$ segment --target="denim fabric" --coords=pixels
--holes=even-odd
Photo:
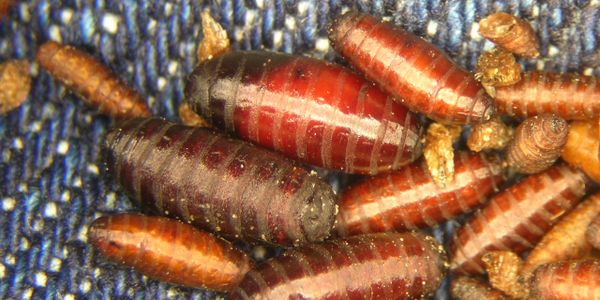
[[[435,43],[465,67],[472,69],[480,52],[493,46],[477,34],[476,22],[489,13],[503,11],[521,16],[532,22],[541,39],[543,57],[537,62],[523,62],[526,68],[560,71],[578,71],[600,76],[600,5],[599,1],[478,1],[380,1],[252,0],[192,1],[188,0],[154,1],[63,0],[59,1],[34,0],[20,2],[0,24],[0,61],[16,58],[33,59],[37,46],[49,39],[75,45],[95,55],[141,92],[154,114],[177,121],[177,108],[183,97],[184,80],[195,64],[196,47],[201,38],[200,12],[206,9],[226,28],[235,49],[270,49],[336,59],[326,37],[326,26],[332,18],[350,8],[386,17],[407,29]],[[101,143],[112,121],[88,107],[43,71],[34,66],[33,83],[29,98],[21,107],[0,118],[0,298],[194,298],[211,299],[220,294],[178,287],[148,279],[136,272],[109,262],[98,255],[86,242],[87,225],[98,216],[118,212],[139,210],[106,174],[102,159]],[[445,241],[456,222],[450,222],[434,232],[437,238]],[[437,298],[447,298],[446,284],[437,294]],[[336,188],[345,184],[330,176]]]

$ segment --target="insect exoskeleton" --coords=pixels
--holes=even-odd
[[[489,97],[479,82],[474,79],[473,75],[450,60],[446,54],[432,44],[419,37],[369,15],[356,12],[348,12],[334,20],[329,29],[329,37],[335,49],[347,60],[370,79],[377,83],[387,92],[395,96],[411,109],[424,114],[441,123],[477,123],[489,120],[495,113],[494,101]]]
[[[217,127],[235,133],[238,137],[280,152],[289,157],[322,167],[342,170],[347,173],[372,174],[397,169],[419,157],[421,153],[421,125],[415,114],[396,102],[372,83],[343,67],[312,58],[262,51],[232,51],[200,64],[189,77],[185,90],[186,100],[193,110]]]
[[[497,190],[504,180],[504,166],[499,157],[491,155],[460,153],[455,156],[455,173],[454,180],[445,187],[441,187],[434,183],[423,161],[416,162],[397,171],[366,179],[351,187],[341,194],[339,202],[339,211],[335,227],[337,233],[341,236],[354,235],[364,233],[397,230],[401,231],[435,226],[460,214],[468,212],[486,200],[488,195]]]
[[[526,118],[531,116],[545,114],[554,114],[566,120],[575,120],[596,119],[600,114],[600,86],[598,78],[576,74],[562,74],[532,71],[534,72],[524,72],[522,80],[512,86],[496,87],[495,100],[499,114]]]
[[[106,66],[90,55],[72,46],[59,44],[51,41],[40,46],[36,54],[36,61],[54,77],[71,90],[82,97],[83,101],[96,108],[102,113],[117,118],[149,117],[151,113],[146,104],[138,92],[131,88]]]
[[[120,123],[107,135],[108,165],[116,179],[130,196],[161,214],[174,217],[227,237],[251,241],[260,241],[287,246],[320,241],[328,237],[334,222],[336,210],[335,197],[331,186],[296,163],[278,154],[242,141],[234,139],[204,128],[195,128],[178,125],[156,118],[136,119]]]
[[[580,171],[563,164],[559,164],[542,172],[530,176],[508,188],[493,197],[481,208],[459,229],[454,234],[451,247],[451,270],[460,273],[483,274],[484,270],[482,264],[481,257],[487,252],[495,250],[511,250],[516,253],[520,253],[533,247],[554,224],[560,220],[560,216],[572,209],[585,194],[586,190],[587,177]]]
[[[246,254],[236,249],[227,241],[178,221],[162,217],[155,217],[132,213],[124,213],[99,218],[90,225],[88,232],[90,243],[109,260],[129,266],[142,273],[152,278],[185,286],[226,291],[236,286],[253,264]]]
[[[267,261],[248,273],[234,292],[230,295],[230,299],[395,299],[401,298],[414,299],[425,298],[435,292],[444,277],[445,269],[445,255],[442,247],[432,237],[417,233],[399,233],[389,232],[361,235],[330,241],[318,244],[312,244],[289,250],[282,255]]]

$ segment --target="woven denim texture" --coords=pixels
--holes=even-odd
[[[268,49],[336,59],[326,37],[326,27],[331,19],[350,8],[389,18],[403,27],[433,42],[466,68],[472,69],[480,52],[493,46],[477,34],[477,21],[492,12],[503,11],[521,16],[532,22],[541,39],[542,53],[539,62],[523,62],[526,68],[559,71],[577,71],[600,76],[600,1],[489,1],[371,1],[259,0],[206,2],[185,0],[159,1],[127,0],[123,1],[83,0],[46,1],[21,1],[0,24],[0,61],[16,58],[33,59],[37,46],[49,39],[78,46],[99,58],[143,95],[154,114],[177,122],[177,107],[182,100],[185,77],[194,69],[197,45],[201,38],[200,12],[207,9],[226,28],[235,49]],[[0,118],[0,298],[188,298],[211,299],[220,294],[178,287],[149,279],[127,268],[118,266],[103,259],[86,242],[87,225],[98,216],[117,212],[138,210],[106,174],[102,159],[101,145],[111,120],[85,105],[45,72],[34,65],[32,90],[28,99],[21,107]],[[436,237],[445,240],[456,222],[449,222],[443,230],[435,230]],[[448,298],[443,287],[435,297]],[[339,188],[339,182],[332,178],[334,185]]]

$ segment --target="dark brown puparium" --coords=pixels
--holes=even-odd
[[[109,154],[108,165],[117,180],[131,197],[161,214],[175,217],[223,236],[250,241],[261,241],[287,246],[320,241],[328,237],[335,218],[336,206],[334,202],[335,196],[330,186],[297,164],[277,154],[241,141],[233,139],[206,129],[181,126],[158,119],[136,119],[116,126],[107,137],[107,146]]]

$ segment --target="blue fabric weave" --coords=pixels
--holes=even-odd
[[[226,28],[235,49],[268,49],[336,59],[326,37],[326,27],[331,18],[349,9],[355,9],[387,17],[407,29],[431,41],[449,53],[459,63],[472,70],[480,52],[493,46],[478,35],[475,25],[480,18],[493,12],[504,11],[521,16],[532,22],[541,39],[543,57],[537,62],[523,62],[527,69],[536,68],[557,71],[577,71],[600,76],[600,1],[452,1],[430,0],[425,1],[251,0],[192,1],[188,0],[152,1],[65,0],[61,1],[21,1],[0,24],[0,61],[16,58],[33,59],[37,46],[48,40],[55,40],[85,49],[100,59],[141,92],[154,114],[177,121],[177,107],[182,100],[185,77],[193,70],[197,45],[201,38],[200,12],[206,9]],[[138,273],[103,260],[86,242],[87,224],[102,214],[138,210],[105,173],[100,146],[112,121],[86,106],[45,72],[34,67],[33,84],[29,98],[21,107],[0,118],[0,298],[186,298],[211,299],[220,294],[178,287],[148,279]],[[454,222],[449,222],[444,231],[436,230],[436,237],[446,240]],[[448,297],[443,287],[435,297],[441,299]]]

